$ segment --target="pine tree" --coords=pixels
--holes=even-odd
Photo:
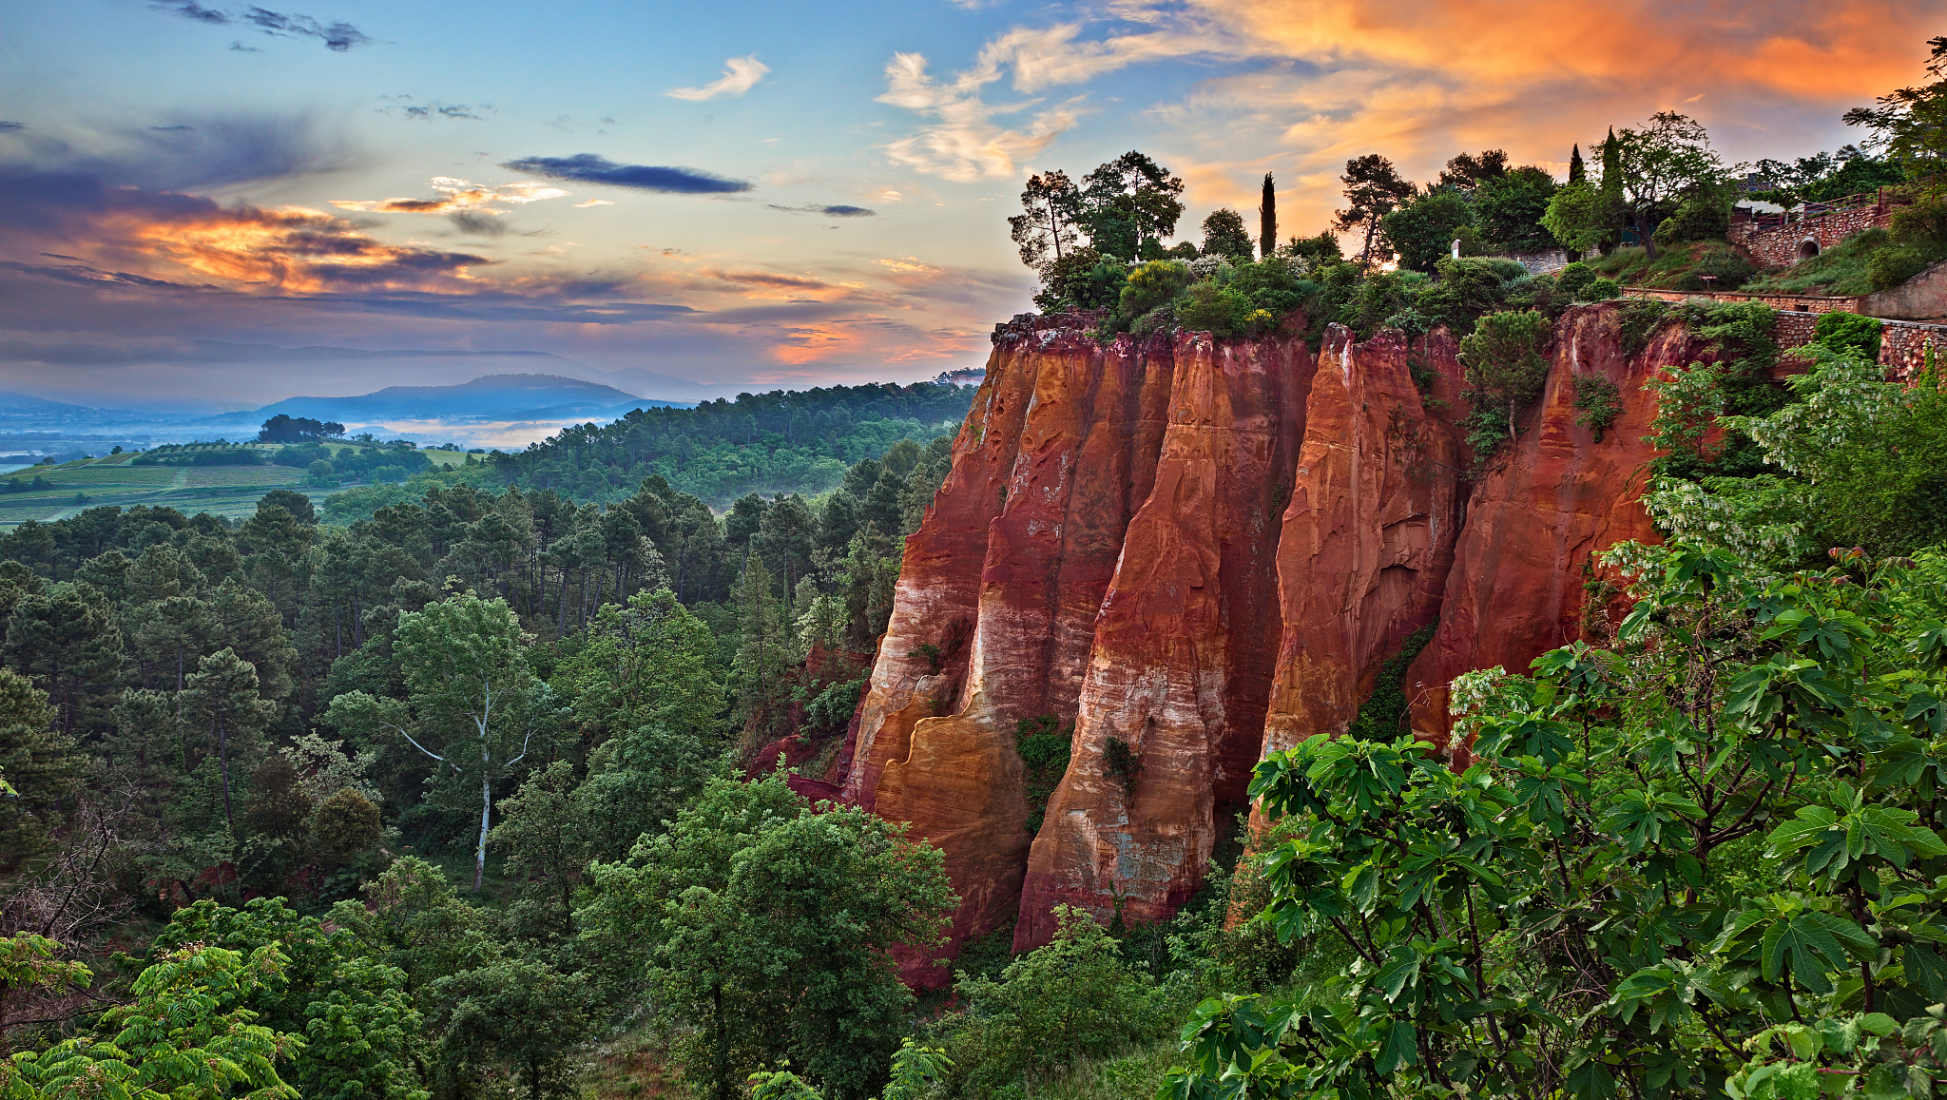
[[[1586,173],[1585,166],[1577,143],[1573,148],[1568,173],[1568,182],[1572,184],[1584,181]]]
[[[1259,211],[1260,217],[1260,231],[1259,242],[1261,258],[1268,258],[1277,248],[1277,223],[1273,174],[1268,171],[1264,177]]]

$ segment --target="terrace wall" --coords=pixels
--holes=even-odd
[[[1764,216],[1733,221],[1728,234],[1730,240],[1762,267],[1786,267],[1806,257],[1805,246],[1809,243],[1821,252],[1868,228],[1885,227],[1890,219],[1892,204],[1882,192],[1876,195],[1857,196],[1829,210]]]

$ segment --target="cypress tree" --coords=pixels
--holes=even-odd
[[[1568,178],[1568,183],[1572,184],[1584,181],[1586,173],[1582,156],[1579,149],[1579,143],[1572,147],[1572,155],[1569,163]]]
[[[1259,211],[1260,215],[1260,236],[1259,245],[1261,258],[1267,258],[1275,251],[1277,244],[1277,232],[1275,202],[1275,193],[1272,173],[1267,172],[1264,177]]]
[[[1621,211],[1623,203],[1623,178],[1620,145],[1610,127],[1601,151],[1603,178],[1600,185],[1603,193],[1610,198],[1612,211]],[[1607,255],[1622,242],[1620,227],[1611,232],[1600,247],[1603,254]]]

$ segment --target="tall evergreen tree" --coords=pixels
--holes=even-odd
[[[1261,199],[1259,208],[1260,224],[1259,245],[1261,258],[1268,258],[1277,248],[1277,222],[1275,192],[1273,174],[1267,171],[1262,184]]]
[[[1582,156],[1577,143],[1572,148],[1572,153],[1568,171],[1568,182],[1571,184],[1584,182],[1586,171]]]
[[[276,714],[276,705],[260,698],[258,676],[253,664],[238,657],[232,648],[227,647],[200,660],[197,672],[188,676],[183,698],[186,712],[199,728],[207,728],[216,747],[225,820],[235,830],[234,771],[253,770],[262,754],[261,733]]]

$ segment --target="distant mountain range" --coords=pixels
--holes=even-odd
[[[342,423],[353,433],[366,431],[431,443],[453,442],[484,446],[518,445],[550,434],[571,422],[610,422],[639,407],[688,406],[694,402],[639,397],[612,386],[569,377],[541,374],[497,374],[454,385],[388,387],[372,393],[342,397],[293,397],[256,409],[204,415],[94,407],[51,400],[17,392],[0,391],[0,453],[100,453],[115,444],[138,449],[159,443],[225,438],[237,440],[252,438],[264,421],[278,414]]]
[[[278,414],[340,422],[349,426],[370,422],[435,420],[448,423],[553,420],[594,417],[612,419],[638,407],[686,406],[692,403],[641,398],[610,386],[553,375],[510,374],[485,376],[456,386],[393,386],[368,394],[346,397],[292,397],[250,412],[201,418],[201,424],[231,424],[245,418],[260,422]]]

